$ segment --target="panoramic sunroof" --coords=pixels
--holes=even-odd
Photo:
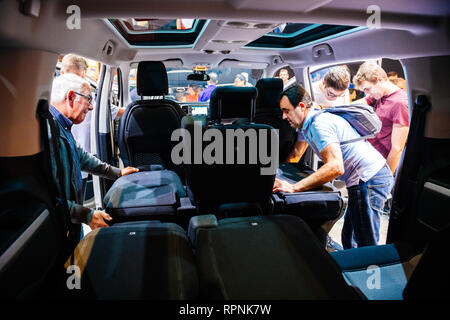
[[[107,20],[122,37],[132,46],[154,47],[163,46],[174,46],[178,47],[182,46],[192,46],[203,29],[208,20],[186,19],[135,19],[131,18],[129,19],[109,19]]]
[[[315,41],[321,41],[363,29],[362,27],[336,25],[316,24],[290,23],[284,23],[260,38],[244,46],[248,48],[273,49],[290,49],[297,48]]]
[[[195,19],[174,19],[170,20],[156,19],[140,19],[130,18],[128,19],[119,19],[119,22],[130,32],[156,31],[177,31],[188,30],[192,29]]]

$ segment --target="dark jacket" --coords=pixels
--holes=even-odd
[[[68,208],[70,212],[71,219],[73,223],[89,223],[92,217],[94,210],[82,206],[83,200],[80,187],[81,179],[81,174],[80,170],[102,177],[114,180],[120,177],[120,169],[103,162],[91,154],[86,151],[74,140],[63,119],[68,120],[55,108],[50,107],[51,113],[55,116],[55,110],[58,114],[55,118],[56,128],[58,135],[58,143],[62,166],[62,175],[64,187],[64,192],[67,200]],[[58,176],[56,163],[54,157],[57,156],[53,151],[54,156],[52,162],[52,172],[57,182]],[[76,150],[76,155],[73,150]]]

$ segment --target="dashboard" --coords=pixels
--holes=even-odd
[[[179,103],[183,111],[188,115],[206,115],[208,114],[209,102],[191,102],[189,103]]]

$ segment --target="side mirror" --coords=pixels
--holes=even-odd
[[[205,73],[192,73],[187,76],[187,80],[190,81],[209,81],[210,79],[209,75],[208,75]]]

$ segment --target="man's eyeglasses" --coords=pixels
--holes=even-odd
[[[88,103],[92,103],[93,98],[90,94],[89,96],[87,95],[82,94],[74,91],[75,94],[85,97],[88,101]]]

